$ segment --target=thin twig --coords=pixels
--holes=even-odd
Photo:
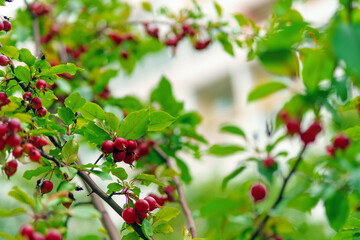
[[[286,178],[285,178],[279,194],[275,202],[272,206],[270,210],[270,211],[276,208],[283,198],[284,192],[288,182],[295,172],[301,161],[304,153],[307,147],[307,145],[304,145],[298,156],[298,157],[294,165],[289,173]],[[268,212],[258,227],[253,234],[250,239],[253,240],[261,233],[265,225],[270,217],[269,212]]]
[[[194,221],[192,217],[191,211],[187,204],[183,189],[181,185],[180,180],[178,176],[174,176],[173,179],[174,183],[179,196],[179,201],[182,208],[187,221],[192,238],[196,238],[197,237],[195,225]],[[164,160],[169,168],[174,168],[170,158],[169,160],[167,156],[158,146],[154,145],[153,148],[158,155]]]
[[[119,232],[111,219],[102,202],[98,195],[94,194],[90,194],[91,199],[94,206],[100,213],[102,222],[107,231],[109,235],[111,240],[121,240],[121,238],[119,234]],[[91,187],[84,181],[86,187],[89,193],[90,193],[93,191]],[[79,162],[81,165],[81,162],[79,158]]]

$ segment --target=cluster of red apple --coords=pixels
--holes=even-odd
[[[4,17],[5,21],[4,19],[2,22],[0,18],[0,31],[5,31],[7,32],[11,30],[11,24],[8,20],[8,18]]]
[[[108,86],[107,85],[105,86],[103,91],[99,93],[99,97],[103,99],[108,99],[110,96],[110,90]]]
[[[32,93],[30,92],[25,92],[23,95],[23,99],[27,102],[28,102],[30,107],[34,110],[36,116],[40,117],[44,117],[45,116],[47,112],[46,108],[42,107],[42,102],[40,98],[38,97],[33,97]],[[41,79],[36,82],[36,88],[38,88],[40,90],[44,90],[47,85],[47,84],[43,79],[42,81]]]
[[[26,224],[22,226],[20,230],[20,235],[26,240],[62,240],[63,238],[61,234],[55,229],[51,229],[48,231],[46,236],[39,232],[36,232],[32,225],[30,224]]]
[[[171,37],[167,37],[167,39],[165,39],[164,44],[171,47],[176,48],[178,44],[181,40],[187,36],[193,36],[196,34],[196,30],[191,26],[189,24],[183,23],[180,28],[172,28],[173,32],[173,36]],[[157,39],[159,39],[159,28],[155,26],[151,26],[148,22],[145,22],[144,24],[147,34]],[[204,40],[197,40],[194,46],[195,50],[202,50],[206,48],[210,45],[211,41],[210,39],[206,39]]]
[[[74,49],[69,46],[67,46],[65,50],[66,50],[66,53],[71,55],[74,59],[78,59],[82,54],[88,51],[89,47],[88,45],[83,45],[81,46],[76,49]]]
[[[333,156],[335,155],[335,151],[338,149],[344,150],[348,147],[350,146],[350,139],[345,135],[341,135],[343,134],[336,136],[333,141],[333,143],[332,145],[327,147],[327,150],[330,155]]]
[[[29,9],[34,16],[39,17],[47,14],[50,13],[50,9],[51,10],[49,6],[43,3],[38,2],[34,2],[36,3],[31,4]]]
[[[49,33],[41,37],[40,42],[41,40],[41,43],[45,44],[49,42],[57,35],[58,35],[58,34],[60,30],[59,26],[58,26],[54,24],[52,25],[51,25]]]
[[[112,153],[113,155],[114,162],[119,162],[123,161],[128,164],[132,165],[136,158],[135,150],[137,149],[137,142],[131,139],[127,140],[124,138],[120,137],[115,139],[115,141],[109,140],[104,141],[101,146],[101,151],[106,154],[108,154]]]
[[[122,217],[126,223],[131,224],[136,222],[139,224],[141,224],[143,220],[147,218],[148,211],[149,212],[150,212],[154,210],[158,207],[158,205],[157,201],[153,198],[149,196],[145,198],[137,200],[134,205],[134,208],[131,207],[125,208],[122,214]]]
[[[158,196],[152,193],[147,196],[154,198],[158,204],[159,206],[163,206],[166,202],[174,202],[174,187],[172,186],[168,186],[163,189],[165,190],[163,190],[166,195],[166,197],[164,197]]]
[[[34,162],[40,162],[41,154],[39,150],[44,146],[48,144],[47,140],[41,137],[37,136],[30,137],[29,141],[25,138],[21,138],[18,133],[22,130],[21,128],[21,124],[19,120],[15,118],[11,119],[6,119],[0,122],[0,151],[4,150],[6,146],[12,149],[12,156],[17,159],[23,156],[24,151],[28,155],[30,160]],[[17,164],[16,160],[12,160],[7,162],[4,169],[7,176],[10,177],[15,174],[17,168]]]
[[[319,122],[316,121],[310,125],[306,131],[302,131],[301,128],[301,121],[297,119],[290,118],[287,112],[281,112],[280,115],[281,120],[286,124],[287,131],[289,135],[293,135],[298,134],[300,135],[300,138],[305,145],[314,142],[318,134],[321,132],[322,128]]]

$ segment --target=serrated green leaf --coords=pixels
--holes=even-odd
[[[0,52],[4,55],[8,57],[18,59],[19,55],[19,51],[16,47],[10,46],[3,46],[0,48]]]
[[[34,205],[34,201],[30,196],[29,198],[28,194],[21,190],[16,186],[12,188],[12,190],[7,194],[12,197],[18,201],[22,203],[26,204],[32,207],[33,209]]]
[[[24,172],[23,177],[28,180],[29,180],[33,177],[35,177],[47,172],[52,171],[52,167],[50,166],[42,166],[32,170],[28,170]]]
[[[123,137],[127,139],[137,139],[143,136],[146,132],[148,128],[148,125],[150,121],[149,116],[149,109],[144,109],[142,110],[130,113],[122,122],[118,131],[118,135],[119,137]]]
[[[222,8],[218,3],[214,1],[214,6],[219,17],[220,16],[221,18],[222,14]]]
[[[24,49],[19,50],[19,61],[26,63],[29,66],[33,66],[35,63],[36,59],[31,53],[28,49],[22,48]]]
[[[156,112],[151,112],[150,117],[150,122],[148,126],[148,131],[160,131],[166,128],[172,124],[176,119],[176,118],[165,112],[161,111],[154,111]]]
[[[225,144],[216,144],[212,146],[211,146],[209,150],[209,154],[215,155],[218,156],[225,156],[233,154],[240,151],[242,151],[245,149],[242,147],[237,145]]]
[[[148,237],[148,239],[152,239],[149,237],[153,236],[153,229],[151,223],[146,219],[145,218],[142,222],[142,223],[141,227],[144,234],[144,235]]]
[[[324,203],[326,212],[326,215],[330,225],[334,230],[338,231],[344,224],[349,214],[349,205],[347,197],[347,192],[343,190],[344,191],[337,191],[330,197],[326,199]]]
[[[18,79],[26,84],[27,82],[28,84],[31,79],[30,72],[26,67],[22,66],[19,66],[14,69],[15,75]]]
[[[229,38],[227,34],[221,33],[220,33],[217,38],[218,38],[219,42],[222,44],[223,48],[226,52],[232,56],[234,56],[235,55],[232,43],[229,40]]]
[[[154,233],[164,234],[168,234],[174,232],[174,231],[170,224],[165,222],[163,223],[155,224],[153,227],[153,228]]]
[[[70,96],[65,99],[65,106],[72,110],[74,112],[78,111],[86,102],[86,99],[82,97],[81,96],[79,92],[75,92],[70,95]]]
[[[118,129],[120,125],[120,121],[118,117],[114,114],[110,112],[106,112],[106,124],[111,128],[109,129],[113,132],[116,132]]]
[[[90,102],[86,102],[82,107],[80,110],[83,117],[88,120],[93,120],[97,118],[98,119],[105,120],[106,118],[106,116],[104,110],[98,105],[94,103]]]
[[[103,180],[112,180],[112,177],[108,174],[102,171],[94,170],[92,170],[91,173],[92,173],[99,177]]]
[[[76,161],[78,161],[78,157],[77,156],[79,149],[79,144],[73,139],[69,141],[65,143],[65,144],[61,151],[61,155],[64,162],[65,161],[67,165],[68,165]]]
[[[67,63],[66,65],[62,64],[61,65],[57,65],[48,69],[47,69],[40,74],[40,76],[52,74],[56,74],[68,73],[72,75],[75,75],[77,71],[81,71],[82,69],[76,66],[75,64],[71,63]]]
[[[179,215],[180,211],[180,210],[177,209],[172,207],[166,207],[162,208],[155,214],[153,220],[154,218],[154,223],[161,221],[165,221],[167,222]]]
[[[71,111],[72,110],[66,107],[60,107],[62,108],[58,108],[58,114],[61,120],[67,125],[68,125],[72,124],[74,119],[75,119],[75,114]]]
[[[269,83],[265,83],[258,86],[254,89],[251,92],[248,97],[248,100],[249,102],[253,101],[258,100],[274,93],[280,90],[287,88],[287,85],[284,84],[280,82],[267,82]]]
[[[165,187],[166,185],[164,183],[157,179],[155,175],[140,173],[142,174],[139,174],[136,178],[136,179],[149,182],[157,184],[157,185]]]
[[[111,183],[107,186],[108,192],[107,190],[107,194],[112,194],[110,193],[116,192],[114,193],[121,191],[123,189],[122,185],[121,185],[118,183]]]
[[[128,175],[125,170],[124,168],[118,167],[119,168],[112,169],[111,172],[112,174],[121,180],[126,180],[128,176]]]

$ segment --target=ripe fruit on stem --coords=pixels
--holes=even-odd
[[[128,153],[131,153],[135,151],[137,147],[137,145],[136,141],[135,141],[131,139],[130,139],[128,140],[127,141],[127,145],[128,143],[126,150]]]
[[[26,100],[30,100],[34,97],[33,96],[31,92],[25,92],[23,95],[23,99]]]
[[[126,139],[121,137],[118,138],[117,137],[114,143],[114,147],[118,150],[125,150],[128,145],[128,143]]]
[[[0,92],[0,104],[6,104],[8,100],[8,97],[6,93],[4,92]]]
[[[140,199],[136,201],[134,205],[136,212],[137,212],[141,214],[145,214],[149,211],[150,207],[149,203],[146,200]]]
[[[49,180],[45,180],[41,186],[41,193],[45,194],[51,192],[53,188],[53,183]]]
[[[7,66],[9,64],[9,60],[8,57],[4,56],[6,55],[1,55],[0,58],[0,65],[3,66]]]
[[[67,199],[68,198],[66,201],[62,202],[62,205],[67,208],[69,208],[74,200],[75,200],[73,194],[69,192],[67,195]]]
[[[143,199],[148,202],[149,206],[149,211],[152,211],[158,207],[158,203],[157,202],[153,197],[149,196]]]
[[[39,79],[36,83],[36,88],[40,90],[41,90],[45,89],[46,85],[46,81],[45,81],[41,79]]]
[[[11,135],[9,135],[6,139],[6,144],[11,147],[15,147],[20,145],[21,143],[21,137],[19,135],[15,134]]]
[[[113,154],[113,158],[115,162],[120,162],[125,160],[126,156],[126,151],[114,151]]]
[[[41,156],[41,154],[38,150],[34,149],[29,153],[29,157],[31,161],[36,162],[40,162]]]
[[[126,153],[126,156],[124,160],[122,160],[126,163],[131,165],[135,160],[135,155],[132,153]]]
[[[30,154],[30,153],[34,148],[34,146],[30,143],[26,143],[24,144],[23,145],[23,150],[26,154]]]
[[[300,128],[301,124],[300,121],[296,120],[289,120],[286,122],[286,126],[288,134],[293,135],[297,133],[300,133]]]
[[[262,184],[257,184],[252,186],[250,192],[252,197],[255,203],[256,202],[264,200],[267,194],[267,192],[265,186]]]
[[[126,223],[131,224],[135,222],[137,218],[137,216],[136,212],[134,208],[129,207],[129,208],[124,209],[123,214],[122,212],[122,217]]]
[[[339,149],[337,148],[344,150],[350,145],[350,141],[348,137],[344,135],[340,135],[334,138],[334,142],[333,145],[335,149]]]
[[[9,178],[15,174],[17,170],[17,167],[18,165],[16,160],[12,160],[8,162],[7,163],[4,169],[5,173],[8,177]]]
[[[46,115],[47,111],[44,107],[41,107],[35,111],[35,115],[39,117],[44,117]]]
[[[18,119],[15,118],[11,119],[8,123],[8,129],[13,133],[19,132],[21,129],[21,123]]]
[[[46,240],[62,240],[62,236],[57,230],[53,229],[51,230],[50,230],[46,236]]]
[[[275,160],[271,157],[270,156],[268,157],[262,161],[263,166],[266,168],[272,168],[275,164]]]
[[[30,239],[33,236],[34,232],[34,227],[33,229],[32,225],[28,224],[26,224],[22,226],[20,230],[20,232],[21,236],[26,237]]]
[[[33,109],[38,109],[42,107],[42,103],[40,98],[38,97],[34,97],[31,101],[31,105]]]
[[[19,146],[18,146],[14,148],[12,154],[15,158],[20,158],[23,154],[23,148]]]
[[[1,137],[5,136],[8,130],[8,126],[5,124],[1,122],[0,123],[0,137]]]
[[[102,152],[108,154],[113,152],[114,150],[114,142],[110,140],[107,140],[103,142],[101,146],[101,148]]]
[[[322,128],[320,124],[317,122],[316,122],[311,125],[310,126],[305,132],[301,133],[301,139],[305,145],[315,141],[317,134],[321,132]]]
[[[41,233],[37,232],[35,232],[32,237],[31,240],[46,240],[46,239]]]

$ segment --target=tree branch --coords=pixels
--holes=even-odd
[[[123,209],[111,198],[103,191],[99,188],[95,182],[91,179],[89,175],[84,172],[80,171],[79,170],[78,174],[81,179],[91,188],[90,192],[94,192],[95,193],[111,207],[118,213],[118,215],[122,216]],[[143,233],[141,227],[136,223],[132,224],[131,225],[141,238],[147,240],[147,238]]]
[[[191,211],[187,204],[183,189],[181,185],[180,180],[178,176],[174,176],[173,179],[177,191],[179,196],[179,201],[182,208],[187,221],[192,238],[196,238],[197,237],[195,225],[194,221],[192,217]],[[158,155],[164,160],[169,168],[174,168],[172,163],[170,159],[169,160],[167,156],[158,146],[154,145],[153,148]]]
[[[289,173],[286,178],[285,178],[279,194],[275,202],[272,206],[270,210],[272,210],[276,208],[283,198],[284,192],[288,182],[295,172],[301,161],[304,153],[307,147],[307,145],[304,145],[298,156],[298,157],[294,165]],[[265,225],[270,217],[269,213],[267,213],[263,220],[262,220],[260,224],[253,234],[250,239],[253,240],[261,233]]]
[[[98,195],[92,194],[90,194],[91,199],[94,206],[100,213],[101,215],[101,220],[105,228],[106,228],[111,240],[121,240],[119,233],[119,232],[111,219],[102,202]],[[88,192],[90,193],[94,190],[83,180],[86,188],[87,188]],[[81,162],[79,159],[79,163],[81,164]]]

